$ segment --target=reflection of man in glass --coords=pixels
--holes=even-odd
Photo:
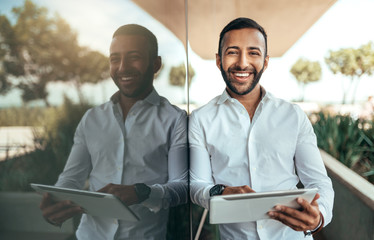
[[[191,198],[193,202],[209,210],[209,200],[211,196],[218,195],[295,189],[300,180],[307,188],[318,188],[319,192],[311,203],[299,198],[299,204],[303,207],[302,211],[282,206],[268,213],[271,219],[243,223],[221,224],[219,228],[222,239],[304,239],[304,234],[308,235],[318,230],[331,221],[333,198],[334,194],[317,146],[312,126],[303,111],[297,106],[275,97],[259,84],[262,72],[267,69],[269,58],[267,51],[267,37],[263,28],[251,19],[240,18],[232,21],[221,32],[216,63],[227,86],[223,93],[201,108],[191,113],[189,125]]]
[[[122,26],[114,33],[110,49],[110,68],[111,76],[120,90],[111,97],[111,101],[89,110],[83,117],[77,128],[72,149],[64,170],[55,185],[69,188],[82,189],[88,178],[89,190],[110,193],[117,196],[129,206],[141,218],[136,224],[118,220],[96,217],[84,214],[76,234],[79,239],[163,239],[166,235],[166,226],[168,214],[168,208],[187,201],[187,156],[186,113],[168,102],[165,98],[159,96],[153,87],[153,76],[160,69],[161,59],[158,55],[158,49],[156,37],[147,29],[138,25],[131,24]],[[49,222],[59,225],[67,219],[83,211],[79,208],[66,201],[54,203],[47,194],[42,200],[41,207],[44,216]]]

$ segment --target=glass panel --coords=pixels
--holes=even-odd
[[[221,94],[225,87],[224,81],[222,79],[219,69],[216,67],[215,56],[218,46],[218,35],[215,33],[220,31],[221,26],[218,25],[216,20],[220,18],[225,18],[218,11],[220,5],[217,1],[211,0],[202,1],[194,0],[188,0],[188,56],[191,75],[191,80],[189,88],[189,108],[190,112],[202,106],[218,95]],[[217,225],[209,224],[209,212],[202,207],[191,202],[191,227],[192,239],[219,239],[218,229]]]
[[[349,76],[343,72],[348,66],[339,69],[336,63],[356,54],[355,59],[362,59],[371,54],[373,45],[370,41],[374,40],[374,35],[364,30],[371,23],[369,10],[372,5],[369,1],[356,2],[350,1],[309,1],[308,3],[300,1],[279,1],[243,0],[227,1],[205,0],[188,0],[188,58],[194,73],[189,89],[190,111],[202,106],[224,91],[225,85],[220,72],[216,65],[215,56],[218,50],[219,35],[224,26],[236,17],[249,17],[258,22],[267,31],[269,63],[261,78],[260,83],[271,97],[277,97],[295,103],[309,115],[315,112],[332,115],[339,114],[350,115],[355,119],[370,121],[373,116],[373,106],[369,103],[372,98],[373,83],[369,67],[357,71],[363,73],[349,84]],[[205,174],[202,182],[233,184],[236,179],[224,180],[222,176],[230,176],[229,170],[234,171],[239,176],[239,171],[230,165],[235,164],[229,160],[231,156],[226,149],[237,149],[243,143],[238,143],[231,148],[227,144],[241,137],[229,138],[233,133],[233,129],[238,128],[235,124],[229,125],[229,134],[222,134],[224,124],[218,125],[223,147],[208,141],[212,129],[203,129],[204,136],[191,136],[191,142],[196,139],[198,151],[207,147],[209,152],[204,155],[199,152],[197,176],[202,172],[205,166],[212,174]],[[192,203],[192,236],[200,235],[200,239],[219,239],[217,225],[209,225],[209,216],[205,216],[204,209]],[[256,157],[250,160],[247,173],[252,177],[236,178],[242,179],[256,191],[275,190],[262,188],[273,182],[262,183],[260,179],[253,178],[256,174]],[[214,168],[219,157],[215,158],[214,154],[222,156],[224,164]],[[245,74],[236,74],[237,84],[244,82]],[[268,231],[257,224],[258,234]],[[230,226],[224,229],[235,235],[234,227]],[[352,18],[346,18],[345,14],[349,8]],[[217,117],[211,121],[212,125],[221,121]],[[356,26],[348,29],[354,29],[347,35],[347,26]],[[250,229],[252,225],[246,223],[246,228]],[[230,168],[226,175],[221,172]],[[189,154],[194,155],[192,146]],[[189,124],[191,131],[194,124]],[[261,182],[258,186],[253,182]],[[345,100],[353,102],[346,104]],[[202,128],[200,124],[196,131]],[[191,157],[190,164],[195,159]]]
[[[101,223],[96,219],[85,217],[85,226],[90,227],[89,221],[96,221],[103,229],[103,234],[115,234],[132,238],[137,234],[144,237],[148,234],[156,237],[166,235],[166,239],[189,239],[189,205],[185,203],[187,199],[187,149],[186,116],[173,108],[163,99],[149,98],[132,106],[131,110],[120,104],[135,97],[122,93],[119,105],[109,104],[109,99],[119,89],[109,75],[114,76],[120,88],[132,90],[141,76],[153,73],[157,60],[151,59],[147,42],[142,37],[132,38],[118,38],[115,47],[111,37],[118,27],[125,24],[138,24],[147,28],[156,36],[162,63],[153,83],[155,90],[172,104],[187,111],[186,52],[184,45],[186,41],[185,0],[175,1],[177,8],[171,8],[168,1],[106,1],[96,0],[76,1],[72,0],[56,1],[20,1],[6,0],[1,2],[0,69],[0,103],[1,161],[1,191],[31,191],[30,182],[53,185],[64,167],[73,143],[75,129],[87,109],[102,105],[89,113],[78,128],[81,135],[74,139],[81,143],[73,148],[79,159],[73,159],[59,185],[66,187],[87,189],[95,192],[110,182],[125,185],[144,183],[151,187],[151,193],[142,185],[137,185],[137,197],[145,196],[145,201],[130,207],[140,218],[140,222],[135,224],[119,221]],[[42,227],[33,230],[42,234],[50,226],[41,219],[41,213],[36,204],[29,207],[35,210],[35,215],[22,216],[31,222],[38,218]],[[64,223],[64,229],[71,225],[75,227],[78,219]],[[106,191],[116,194],[115,189],[109,187]],[[109,224],[116,230],[119,223],[118,231],[111,232]],[[31,230],[26,226],[18,232]],[[134,52],[129,52],[128,46],[134,47]],[[18,9],[11,13],[13,7]],[[81,233],[88,231],[82,228]],[[145,97],[149,95],[143,91]],[[109,61],[112,67],[110,72]]]

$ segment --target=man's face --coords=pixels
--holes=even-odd
[[[129,98],[135,98],[140,99],[145,97],[151,90],[153,86],[153,78],[155,70],[154,61],[150,61],[149,50],[149,45],[145,37],[134,35],[118,35],[112,39],[112,42],[110,48],[110,73],[113,80],[119,89],[121,94]]]
[[[217,66],[220,70],[229,92],[238,95],[246,95],[252,91],[259,81],[263,72],[267,68],[269,57],[264,55],[265,53],[265,40],[261,32],[256,29],[248,28],[243,28],[245,29],[231,30],[224,35],[222,46],[222,56],[216,55],[216,62]]]

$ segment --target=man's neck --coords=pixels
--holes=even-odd
[[[251,119],[251,121],[257,108],[261,100],[262,94],[261,86],[258,83],[253,90],[249,93],[245,95],[238,95],[228,90],[230,96],[236,99],[244,106],[247,111]]]
[[[152,91],[153,88],[152,88],[144,94],[142,96],[133,98],[129,97],[126,96],[120,93],[119,99],[119,103],[122,111],[123,117],[124,122],[129,112],[132,107],[137,101],[145,99]]]

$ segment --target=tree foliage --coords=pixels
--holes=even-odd
[[[301,87],[302,90],[300,100],[304,102],[304,97],[305,87],[308,83],[313,82],[319,81],[321,77],[321,67],[319,62],[314,62],[301,58],[297,60],[297,61],[292,67],[290,71],[294,76]]]
[[[185,86],[186,80],[186,68],[184,63],[181,63],[180,65],[172,67],[169,73],[169,83],[174,86],[181,86],[181,87]],[[188,78],[189,76],[189,83],[188,81],[189,87],[193,77],[195,76],[195,72],[191,65],[189,65],[188,69],[189,73]]]
[[[373,73],[374,69],[374,54],[373,43],[370,42],[364,45],[363,45],[357,49],[352,48],[348,48],[342,49],[335,51],[329,51],[329,55],[325,59],[325,61],[330,70],[335,74],[341,74],[345,76],[350,78],[350,83],[348,87],[349,88],[345,88],[343,83],[343,104],[346,103],[346,98],[350,91],[352,91],[352,104],[354,103],[355,99],[356,90],[359,83],[360,78],[365,74],[369,76]]]
[[[36,5],[30,0],[26,0],[23,6],[14,8],[12,11],[16,18],[16,22],[13,26],[5,15],[0,15],[0,94],[5,94],[13,87],[20,89],[22,92],[22,98],[24,102],[41,99],[48,105],[47,99],[48,93],[46,88],[48,83],[55,81],[61,81],[74,83],[81,101],[83,100],[83,96],[81,92],[81,85],[84,83],[96,83],[109,77],[108,58],[100,53],[79,45],[77,39],[77,35],[70,27],[68,23],[57,14],[52,17],[49,16],[47,9]]]

